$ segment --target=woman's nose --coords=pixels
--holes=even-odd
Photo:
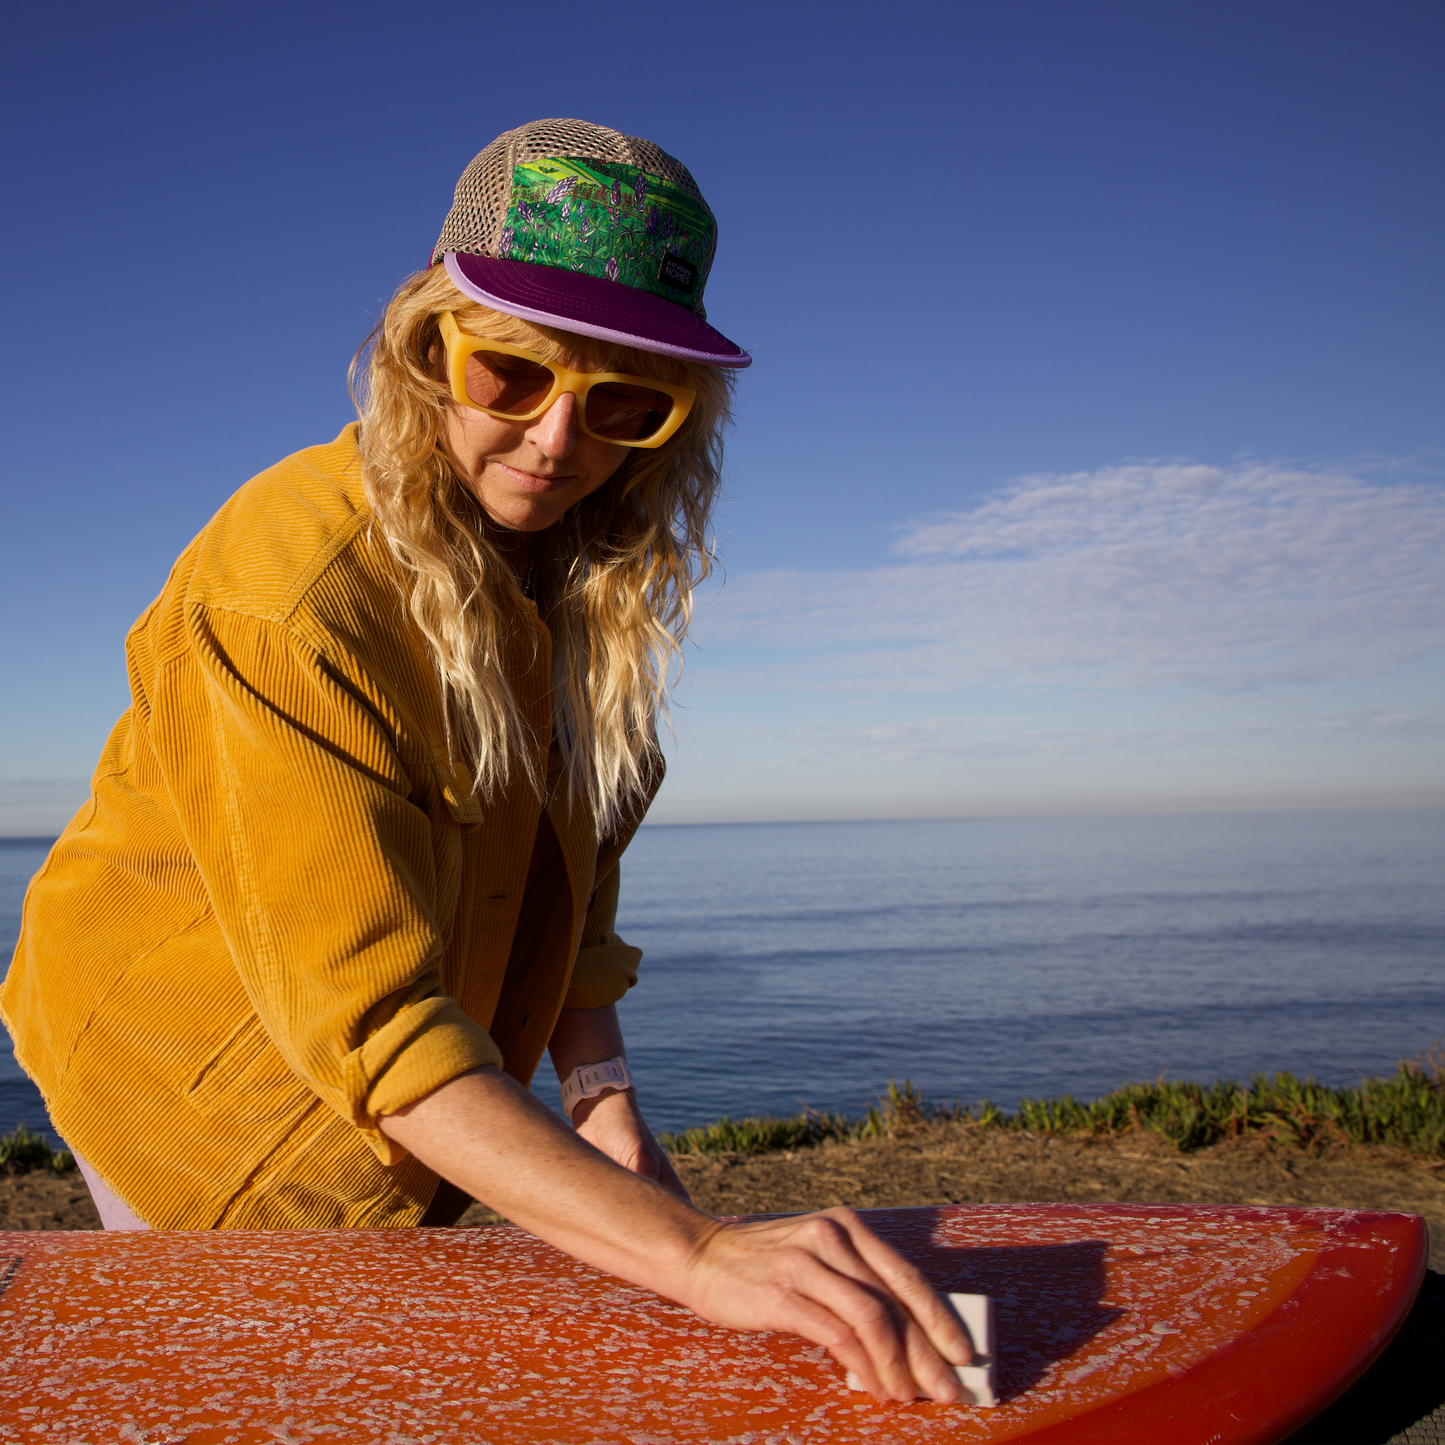
[[[559,458],[567,455],[576,445],[579,433],[577,410],[577,397],[572,392],[563,392],[541,417],[529,426],[526,435],[548,457]]]

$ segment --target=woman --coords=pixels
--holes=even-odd
[[[30,887],[18,953],[0,998],[21,1061],[39,1084],[111,1227],[368,1227],[452,1223],[472,1196],[574,1255],[736,1327],[791,1329],[825,1345],[880,1398],[959,1397],[949,1360],[969,1359],[967,1339],[920,1275],[846,1211],[748,1226],[725,1225],[695,1211],[639,1112],[615,1011],[641,956],[614,935],[620,857],[662,779],[654,725],[701,576],[732,373],[750,358],[706,323],[701,298],[715,243],[713,218],[686,168],[648,142],[576,121],[539,121],[497,138],[464,173],[430,268],[401,286],[372,339],[357,424],[329,444],[295,454],[241,488],[189,547],[127,641],[133,699],[103,753],[90,798]],[[562,1082],[570,1129],[526,1089],[545,1048]]]

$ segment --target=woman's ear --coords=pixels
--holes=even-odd
[[[429,318],[426,330],[430,333],[425,339],[425,351],[428,373],[433,380],[445,386],[449,386],[449,378],[447,370],[447,352],[439,330],[438,318],[434,315]]]

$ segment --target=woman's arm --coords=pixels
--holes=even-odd
[[[632,1172],[654,1180],[686,1202],[691,1202],[667,1155],[655,1139],[638,1106],[635,1089],[608,1089],[598,1096],[578,1102],[571,1116],[576,1132],[604,1154]],[[565,1080],[579,1065],[597,1063],[626,1055],[615,1005],[594,1008],[562,1009],[548,1046],[559,1081]]]
[[[493,1066],[465,1073],[379,1122],[382,1130],[417,1159],[540,1238],[593,1266],[676,1300],[716,1323],[745,1330],[785,1330],[823,1345],[877,1397],[907,1400],[921,1392],[943,1402],[957,1401],[961,1387],[945,1359],[964,1364],[972,1356],[965,1333],[919,1272],[845,1209],[747,1225],[725,1224],[695,1210],[654,1181],[620,1167],[572,1130],[523,1087]]]

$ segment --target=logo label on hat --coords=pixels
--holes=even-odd
[[[701,312],[701,295],[715,244],[714,218],[691,194],[659,177],[624,164],[569,157],[550,157],[514,166],[509,210],[496,253],[499,259],[529,262],[603,277]]]
[[[693,290],[697,279],[697,268],[675,253],[669,253],[663,256],[657,278],[662,284],[689,293]]]

